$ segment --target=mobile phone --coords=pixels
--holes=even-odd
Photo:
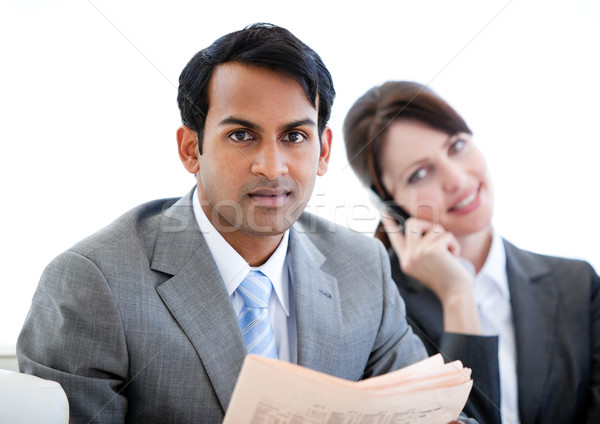
[[[394,201],[391,199],[387,200],[383,200],[376,192],[373,187],[370,193],[373,201],[377,206],[380,212],[386,214],[395,220],[401,230],[402,234],[405,234],[405,222],[410,216],[407,212]]]
[[[400,228],[402,234],[405,234],[405,223],[409,216],[396,202],[390,201],[390,203],[386,204],[387,214],[393,218],[396,222]]]

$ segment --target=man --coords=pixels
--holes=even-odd
[[[331,130],[326,127],[335,93],[330,75],[318,55],[285,29],[259,23],[223,37],[193,57],[180,76],[178,100],[183,122],[176,135],[182,165],[196,177],[197,187],[181,199],[157,200],[140,206],[56,258],[44,272],[18,342],[20,370],[60,382],[69,397],[72,422],[197,422],[217,423],[224,417],[247,348],[238,319],[249,308],[240,289],[251,269],[269,277],[268,319],[263,336],[268,342],[262,353],[347,379],[355,380],[381,374],[425,358],[424,347],[406,323],[403,304],[391,279],[387,254],[368,238],[303,213],[317,177],[327,171],[332,139]]]

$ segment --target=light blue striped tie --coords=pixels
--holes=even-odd
[[[238,319],[248,353],[256,354],[262,356],[273,358],[278,358],[278,353],[273,331],[270,321],[268,311],[269,300],[272,289],[272,284],[268,277],[261,272],[251,270],[247,276],[240,284],[237,290],[244,300],[245,304],[238,316]]]

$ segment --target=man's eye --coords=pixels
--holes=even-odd
[[[283,141],[288,141],[294,143],[299,143],[305,140],[306,140],[306,138],[302,133],[298,132],[291,132],[287,134],[283,137]]]
[[[231,133],[228,137],[234,141],[245,141],[253,139],[252,135],[249,132],[241,130],[239,130]]]

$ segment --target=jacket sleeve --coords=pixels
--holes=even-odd
[[[377,358],[376,365],[380,367],[382,363],[389,367],[389,363],[395,363],[397,368],[403,367],[423,359],[428,356],[422,341],[414,333],[406,318],[405,304],[397,289],[395,284],[391,278],[389,258],[382,246],[380,252],[383,269],[384,305],[384,315],[379,337],[380,343],[378,349],[372,354],[372,358]],[[487,419],[483,421],[473,416],[461,413],[457,420],[466,424],[488,423]],[[392,369],[379,369],[370,371],[374,376]],[[396,336],[391,337],[392,333]]]
[[[480,336],[452,333],[443,333],[439,346],[439,349],[446,361],[460,360],[464,366],[472,370],[473,387],[469,396],[465,410],[469,416],[474,418],[483,423],[501,424],[500,405],[500,389],[498,355],[498,336]]]
[[[500,424],[500,392],[498,354],[498,336],[478,336],[444,332],[441,304],[435,295],[415,280],[409,277],[401,271],[398,259],[394,251],[390,249],[389,254],[391,263],[392,275],[400,293],[407,300],[407,317],[416,334],[421,338],[427,349],[429,355],[441,353],[446,361],[460,360],[464,365],[472,370],[473,387],[464,409],[465,414],[481,423]]]
[[[397,290],[391,276],[388,256],[382,246],[379,246],[379,258],[382,271],[382,309],[383,313],[380,326],[367,369],[363,378],[379,375],[417,362],[427,357],[427,352],[421,340],[416,336],[406,320],[406,310],[404,302]]]
[[[591,291],[591,344],[592,351],[591,364],[590,387],[588,399],[586,423],[590,424],[600,422],[600,277],[594,273]]]
[[[31,307],[17,342],[17,355],[21,372],[32,374],[47,379],[59,382],[65,391],[69,401],[71,423],[87,422],[110,423],[124,422],[127,407],[126,398],[121,393],[124,389],[128,366],[124,333],[111,290],[100,270],[88,259],[74,252],[66,252],[51,262],[45,270],[33,298]]]

